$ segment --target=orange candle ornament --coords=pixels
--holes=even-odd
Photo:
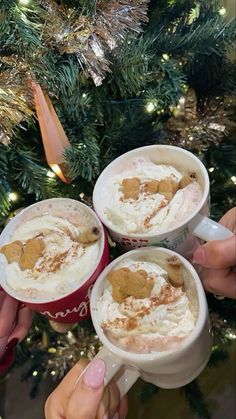
[[[37,116],[40,128],[44,148],[46,159],[53,172],[65,183],[71,183],[71,179],[67,175],[68,170],[64,158],[64,154],[65,148],[71,147],[71,146],[55,110],[48,96],[43,93],[41,86],[33,81],[31,83]]]

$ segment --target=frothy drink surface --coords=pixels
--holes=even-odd
[[[127,170],[123,170],[121,174],[115,175],[109,179],[104,200],[103,213],[109,224],[122,234],[153,232],[163,232],[170,228],[179,224],[192,214],[202,198],[202,192],[199,183],[195,177],[189,182],[184,181],[189,174],[179,172],[175,167],[162,164],[156,164],[146,159],[134,158],[129,163]]]
[[[97,259],[99,252],[99,247],[98,240],[88,243],[82,243],[78,239],[91,220],[81,217],[78,225],[76,222],[78,215],[71,213],[69,218],[66,213],[57,211],[57,217],[49,213],[42,215],[36,216],[23,222],[15,231],[11,239],[10,245],[14,242],[16,251],[21,245],[21,256],[15,256],[15,260],[12,260],[8,253],[12,251],[11,246],[7,246],[7,253],[2,247],[1,251],[9,258],[5,260],[5,271],[7,284],[20,296],[34,300],[46,298],[52,300],[59,298],[76,289]],[[36,251],[35,263],[31,263]],[[87,225],[83,225],[83,221],[87,221]]]
[[[174,286],[171,284],[168,270],[161,268],[157,263],[146,261],[134,261],[131,259],[117,265],[115,269],[109,274],[107,284],[99,301],[99,318],[104,332],[107,336],[116,346],[129,351],[139,353],[146,353],[163,351],[177,348],[186,337],[190,334],[194,327],[196,320],[195,316],[191,311],[190,302],[183,286]],[[124,276],[128,276],[128,289],[124,284]],[[122,288],[124,285],[124,293],[122,298]],[[135,281],[139,284],[135,289]]]

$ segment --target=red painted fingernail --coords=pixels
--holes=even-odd
[[[14,338],[8,342],[6,349],[7,352],[12,350],[17,344],[19,341],[19,339],[15,338]]]

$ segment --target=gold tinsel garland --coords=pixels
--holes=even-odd
[[[53,0],[39,0],[39,4],[46,10],[45,21],[44,38],[47,44],[51,47],[56,47],[61,54],[75,54],[82,68],[87,71],[92,78],[96,86],[100,86],[106,75],[110,70],[111,64],[109,60],[109,53],[119,46],[124,42],[126,34],[130,32],[137,34],[141,33],[141,22],[148,22],[147,13],[149,0],[125,0],[97,1],[95,15],[91,18],[84,15],[77,16],[74,9],[67,8],[60,6]]]
[[[18,61],[18,57],[12,57],[0,57],[0,69],[4,66],[4,70],[0,74],[0,143],[8,145],[14,132],[15,127],[20,126],[21,121],[30,121],[33,114],[32,106],[33,108],[33,103],[31,91],[28,87],[29,76],[27,66]]]
[[[147,13],[149,0],[125,0],[97,1],[95,15],[91,18],[82,14],[78,15],[74,9],[59,5],[53,0],[38,0],[42,12],[42,39],[44,44],[50,48],[55,48],[62,54],[75,54],[83,70],[91,76],[96,86],[100,86],[106,75],[111,69],[111,63],[109,59],[109,54],[124,42],[126,34],[130,32],[137,34],[141,33],[141,22],[148,22]],[[0,143],[8,145],[13,135],[15,128],[23,121],[30,121],[34,112],[31,93],[29,86],[29,80],[34,77],[28,63],[21,61],[19,57],[13,56],[0,58]],[[41,52],[38,48],[34,55],[40,61]]]
[[[171,109],[172,113],[171,117],[167,121],[166,126],[168,137],[168,144],[176,145],[193,150],[202,151],[207,150],[210,144],[218,145],[222,140],[224,134],[228,133],[228,131],[235,127],[232,116],[233,110],[233,98],[229,97],[225,98],[213,97],[204,101],[203,103],[198,103],[195,91],[190,87],[185,94],[181,97],[177,106]]]

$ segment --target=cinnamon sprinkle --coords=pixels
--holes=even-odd
[[[155,208],[151,214],[146,217],[145,216],[144,222],[144,226],[147,227],[145,228],[150,227],[150,223],[149,225],[150,220],[156,216],[160,209],[168,205],[169,202],[166,200],[162,200],[157,208]]]
[[[166,304],[174,302],[179,296],[181,291],[180,289],[177,289],[168,284],[163,287],[159,296],[152,297],[148,300],[150,300],[150,306],[148,307],[143,306],[135,315],[125,318],[117,318],[109,322],[109,321],[103,323],[102,326],[105,330],[109,330],[112,327],[117,328],[121,328],[128,331],[135,329],[138,325],[138,320],[141,319],[150,313],[153,309],[163,304],[167,305]]]

